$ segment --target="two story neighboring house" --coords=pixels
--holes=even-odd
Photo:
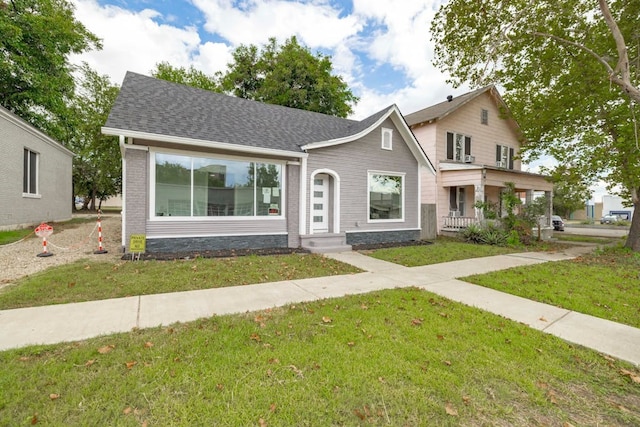
[[[553,185],[545,176],[521,171],[521,163],[518,157],[522,136],[518,124],[509,116],[507,106],[494,86],[488,86],[455,98],[450,96],[443,102],[405,116],[406,121],[429,158],[436,163],[436,176],[423,174],[421,190],[421,203],[437,205],[438,233],[449,230],[455,231],[483,219],[483,209],[476,207],[477,202],[485,202],[497,207],[498,213],[502,212],[501,193],[506,188],[505,183],[512,182],[523,200],[531,201],[536,193],[544,192],[549,202],[547,218],[550,218]]]

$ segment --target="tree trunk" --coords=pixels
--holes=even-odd
[[[627,239],[625,245],[625,247],[632,249],[633,251],[640,252],[640,200],[634,200],[634,210],[632,218],[631,225]]]

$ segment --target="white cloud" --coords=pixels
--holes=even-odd
[[[188,66],[199,52],[200,38],[195,28],[179,28],[169,25],[157,23],[154,19],[160,15],[157,11],[146,9],[140,12],[135,12],[113,6],[101,6],[94,0],[74,0],[77,18],[92,32],[103,40],[103,49],[72,57],[72,61],[84,60],[100,73],[109,75],[116,84],[121,82],[127,70],[148,74],[158,62],[167,61],[177,66]]]
[[[253,0],[244,2],[242,8],[233,7],[232,1],[224,0],[193,0],[193,4],[202,11],[206,19],[204,29],[213,34],[218,34],[235,46],[242,44],[263,45],[271,36],[283,41],[293,35],[297,36],[301,42],[312,49],[321,48],[333,48],[339,45],[347,38],[357,33],[362,27],[354,16],[340,17],[340,11],[322,2],[308,4],[279,0]]]

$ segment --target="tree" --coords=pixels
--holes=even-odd
[[[96,198],[99,202],[98,210],[102,201],[121,192],[121,156],[117,137],[101,134],[101,128],[104,124],[119,92],[119,88],[111,83],[108,76],[100,75],[85,63],[81,68],[81,75],[77,85],[78,90],[70,104],[70,109],[73,114],[73,126],[75,131],[70,142],[70,148],[75,154],[73,161],[73,177],[74,195],[80,195],[85,196],[84,208],[96,209]]]
[[[238,47],[233,53],[233,62],[228,64],[229,70],[219,78],[224,91],[239,97],[274,104],[323,113],[340,117],[346,117],[353,112],[352,107],[358,100],[341,77],[332,75],[332,64],[329,57],[321,54],[314,55],[305,47],[299,45],[295,37],[291,37],[282,46],[278,45],[274,37],[260,50],[254,45]]]
[[[578,210],[586,208],[586,203],[592,197],[592,192],[590,188],[591,182],[573,170],[570,164],[560,164],[552,169],[544,167],[540,168],[542,173],[549,176],[554,185],[553,190],[553,213],[562,217],[569,218],[572,213]]]
[[[0,0],[0,95],[0,103],[5,107],[64,144],[68,142],[73,131],[68,124],[69,112],[68,101],[74,94],[73,68],[69,61],[69,55],[73,53],[78,54],[94,48],[101,48],[99,39],[85,28],[74,16],[74,9],[71,3],[65,0]]]
[[[635,209],[630,232],[625,245],[640,252],[640,144],[638,140],[637,108],[640,101],[639,81],[640,63],[640,0],[613,0],[610,7],[606,0],[601,0],[596,4],[586,0],[551,1],[489,0],[474,2],[463,0],[452,0],[443,5],[432,22],[432,37],[436,47],[436,65],[450,74],[455,85],[465,82],[478,86],[491,82],[502,85],[506,90],[505,99],[524,132],[523,157],[526,162],[542,154],[550,154],[561,162],[570,164],[570,176],[583,178],[584,183],[599,177],[605,180],[611,190],[618,184]]]
[[[222,91],[215,77],[209,76],[197,69],[192,64],[188,69],[184,67],[175,67],[166,62],[161,62],[156,65],[156,69],[151,72],[152,76],[156,78],[186,85],[202,89],[218,92]]]

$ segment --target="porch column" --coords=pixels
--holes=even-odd
[[[545,191],[545,195],[547,202],[548,200],[546,216],[547,220],[547,226],[552,226],[552,220],[551,218],[553,210],[553,192],[551,191]]]
[[[533,190],[526,190],[525,203],[526,205],[530,205],[531,204],[533,200],[534,192]]]
[[[484,203],[484,183],[474,186],[474,202],[475,217],[478,222],[482,222],[484,219],[484,212],[482,208],[478,207],[478,203]]]

